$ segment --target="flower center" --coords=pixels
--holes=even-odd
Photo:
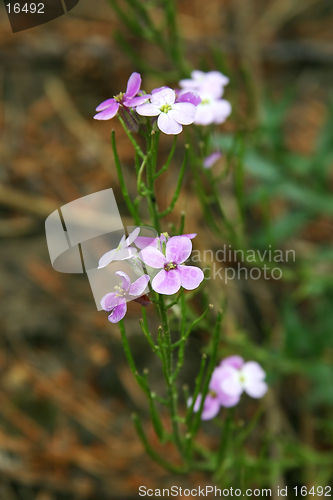
[[[210,103],[210,99],[206,98],[201,100],[201,104],[209,104]]]
[[[115,96],[114,95],[114,99],[118,102],[121,103],[124,97],[125,93],[121,92]]]
[[[211,391],[210,389],[209,394],[212,398],[216,398],[217,396],[216,392],[212,390]]]
[[[177,268],[177,264],[172,262],[168,263],[167,262],[164,266],[164,270],[167,271],[169,271]]]
[[[126,290],[125,290],[120,286],[115,286],[114,288],[116,292],[115,293],[116,296],[119,297],[125,297],[126,295]]]
[[[172,106],[168,104],[163,104],[160,109],[162,111],[160,112],[168,113],[172,108]]]

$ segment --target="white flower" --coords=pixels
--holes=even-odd
[[[117,248],[107,252],[100,258],[98,268],[99,269],[103,268],[113,261],[124,260],[130,258],[137,253],[136,249],[130,246],[136,239],[140,232],[140,228],[136,228],[128,237],[127,240],[125,234],[121,239]]]
[[[217,71],[213,71],[206,73],[196,70],[191,73],[192,79],[180,80],[180,85],[184,90],[182,92],[191,90],[196,92],[202,100],[197,107],[197,111],[195,116],[194,123],[198,125],[220,124],[224,122],[229,115],[231,114],[232,108],[229,102],[222,98],[224,87],[229,81],[229,79],[221,73]]]
[[[137,113],[142,116],[157,116],[157,125],[160,130],[166,134],[171,134],[175,135],[180,133],[183,129],[182,125],[188,125],[193,123],[196,112],[196,106],[189,102],[176,102],[176,94],[171,88],[163,87],[157,91],[153,91],[150,98],[150,102],[141,105],[136,108]]]

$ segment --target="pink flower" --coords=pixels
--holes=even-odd
[[[183,89],[196,91],[200,89],[211,88],[222,88],[229,83],[229,79],[221,73],[217,71],[212,71],[205,73],[199,70],[194,70],[191,74],[192,79],[184,79],[180,81],[180,85]]]
[[[119,286],[114,287],[116,291],[105,295],[100,302],[102,309],[106,311],[111,312],[108,318],[111,323],[116,323],[123,319],[127,310],[127,300],[134,300],[138,297],[142,296],[150,279],[148,275],[144,275],[139,278],[132,284],[127,274],[121,271],[117,271],[115,274],[120,277],[122,281]]]
[[[204,168],[211,168],[222,156],[222,152],[218,151],[214,151],[213,153],[204,158],[203,164]]]
[[[262,398],[267,391],[268,387],[264,380],[266,376],[265,372],[257,362],[253,361],[245,362],[240,356],[231,356],[221,362],[220,366],[215,369],[213,374],[216,382],[215,387],[221,406],[233,406],[238,403],[242,393],[245,392],[252,398]]]
[[[145,102],[149,99],[150,95],[149,94],[141,95],[137,96],[140,90],[141,82],[141,77],[139,73],[133,72],[129,78],[127,85],[126,92],[124,93],[120,93],[113,98],[109,99],[101,103],[96,109],[98,113],[93,117],[98,120],[108,120],[114,117],[117,113],[120,107],[133,108]]]
[[[220,405],[216,395],[212,394],[209,392],[206,397],[204,403],[203,410],[201,415],[201,419],[205,421],[214,418],[218,414],[220,409]],[[200,408],[202,398],[202,394],[199,394],[194,405],[193,410],[194,412],[198,412]],[[192,397],[188,401],[188,406],[192,405]]]
[[[230,103],[222,98],[224,87],[229,81],[229,79],[221,73],[217,71],[213,71],[206,73],[197,70],[192,72],[192,79],[181,80],[180,82],[183,92],[194,91],[200,96],[201,101],[197,106],[197,110],[194,121],[195,124],[200,125],[218,124],[223,123],[230,114],[232,109]]]
[[[168,295],[172,295],[179,291],[180,287],[190,290],[197,288],[204,278],[204,274],[199,267],[181,265],[187,260],[191,253],[192,249],[192,242],[188,237],[182,236],[173,236],[166,243],[166,248],[165,255],[159,250],[152,245],[144,248],[140,253],[140,258],[146,265],[156,269],[162,269],[154,278],[152,282],[152,288],[158,293]]]
[[[196,125],[200,125],[219,124],[223,123],[226,119],[231,113],[232,109],[230,104],[227,100],[221,99],[215,99],[211,94],[205,93],[206,94],[200,93],[202,99],[201,103],[197,107],[197,111],[194,122]]]
[[[208,420],[214,418],[217,414],[220,407],[233,407],[239,403],[242,392],[245,392],[253,398],[262,398],[269,388],[264,380],[266,375],[264,371],[258,363],[253,361],[245,362],[240,356],[234,355],[225,359],[214,369],[209,384],[209,390],[205,399],[202,416],[202,420]],[[200,393],[193,408],[195,412],[199,411],[202,397]],[[192,404],[190,399],[188,405]]]
[[[196,112],[196,106],[190,102],[176,102],[176,94],[171,88],[163,87],[152,92],[149,103],[139,105],[136,109],[137,113],[142,116],[146,116],[157,117],[157,125],[160,130],[166,134],[171,134],[175,135],[180,133],[183,129],[182,125],[188,125],[193,123]]]

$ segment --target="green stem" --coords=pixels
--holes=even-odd
[[[149,159],[147,166],[147,182],[149,194],[148,192],[148,207],[152,223],[158,234],[161,232],[159,218],[157,203],[154,183],[155,181],[154,176],[155,166],[151,158],[155,156],[153,154]],[[147,141],[147,147],[148,153],[151,152],[152,144],[151,136]]]
[[[144,158],[140,167],[137,173],[137,189],[138,193],[142,196],[144,196],[147,194],[146,191],[142,191],[141,189],[142,181],[142,175],[148,159],[149,157],[148,153]]]
[[[120,163],[116,145],[114,129],[111,134],[111,140],[114,157],[116,167],[120,186],[124,199],[130,213],[135,221],[136,224],[139,225],[141,224],[140,218],[132,202],[127,189],[124,179],[122,169]]]
[[[167,215],[172,212],[177,201],[180,193],[185,172],[185,169],[187,161],[189,145],[187,144],[184,146],[186,147],[184,159],[182,165],[178,179],[176,189],[172,199],[168,208],[163,211],[159,213],[159,218],[165,217]]]
[[[158,463],[167,470],[173,473],[179,474],[184,472],[184,468],[175,466],[164,460],[151,446],[143,429],[141,422],[139,418],[136,414],[133,414],[132,417],[139,437],[147,453],[152,459]]]
[[[170,164],[174,155],[175,149],[176,149],[177,139],[178,136],[176,135],[175,134],[172,147],[166,162],[164,166],[155,174],[154,180],[155,180],[161,175],[168,170]]]
[[[199,428],[201,416],[203,409],[205,399],[208,392],[210,380],[214,369],[215,368],[218,350],[218,345],[220,333],[220,327],[223,314],[221,310],[218,313],[217,317],[212,341],[211,354],[204,383],[202,391],[202,395],[201,402],[199,410],[196,414],[194,420],[192,428],[192,437],[196,434]]]
[[[123,346],[125,354],[126,357],[131,370],[138,384],[141,388],[146,394],[149,392],[147,385],[143,377],[139,375],[138,371],[135,364],[129,345],[124,324],[122,319],[119,323],[119,327],[120,329]]]
[[[161,357],[161,353],[159,352],[159,348],[155,344],[148,329],[147,329],[143,319],[140,319],[139,322],[141,329],[145,336],[153,352],[157,354],[160,358]]]
[[[140,147],[133,137],[131,133],[126,126],[122,118],[118,115],[118,118],[127,136],[132,144],[134,148],[136,153],[144,160],[145,158],[145,156]]]

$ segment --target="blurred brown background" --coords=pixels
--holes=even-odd
[[[82,0],[71,13],[45,25],[16,34],[12,33],[2,4],[0,8],[0,295],[1,326],[0,347],[0,497],[4,500],[46,500],[84,498],[101,499],[138,498],[138,487],[198,486],[211,483],[209,477],[199,473],[175,479],[146,457],[133,429],[130,413],[135,409],[147,416],[146,401],[138,390],[124,359],[117,326],[109,324],[105,313],[96,310],[88,282],[84,275],[61,275],[53,270],[49,261],[44,232],[44,219],[59,206],[82,196],[110,187],[114,189],[120,211],[126,213],[117,182],[109,140],[111,127],[116,130],[119,153],[129,182],[134,185],[132,151],[116,120],[102,123],[93,120],[94,109],[101,102],[123,89],[129,74],[137,68],[121,51],[112,35],[120,26],[106,0]],[[256,101],[261,99],[267,84],[278,97],[293,83],[296,97],[289,111],[284,133],[291,151],[311,156],[319,130],[325,119],[325,103],[333,78],[333,9],[330,1],[302,0],[253,0],[179,1],[179,20],[190,60],[199,66],[206,58],[207,51],[215,47],[222,49],[231,67],[251,72],[255,120]],[[206,249],[217,244],[206,228],[188,178],[176,210],[189,212],[186,231],[201,231]],[[148,367],[158,380],[160,374],[144,344],[136,321],[141,311],[133,303],[128,315],[128,331],[140,368]],[[306,241],[332,241],[332,220],[322,217],[302,235]],[[156,48],[133,39],[143,57],[159,70],[170,69]],[[232,331],[235,318],[246,320],[248,312],[237,290],[229,291],[234,300],[227,322]],[[190,346],[191,363],[186,364],[184,382],[196,376],[202,338],[198,335]],[[165,208],[172,195],[175,180],[171,173],[160,187],[160,205]],[[237,97],[238,107],[242,107],[243,91],[234,80],[226,98]],[[142,87],[149,89],[164,83],[159,76],[145,74]],[[311,440],[311,421],[305,420],[302,438]],[[281,426],[281,414],[274,408],[272,428]],[[235,127],[232,117],[221,129],[233,131]],[[171,142],[164,137],[162,153],[167,154]],[[152,6],[153,18],[161,17],[161,8]],[[147,422],[149,437],[154,440],[153,431]],[[209,432],[202,440],[214,439]],[[164,451],[173,459],[173,450]],[[211,58],[210,69],[215,69]]]

